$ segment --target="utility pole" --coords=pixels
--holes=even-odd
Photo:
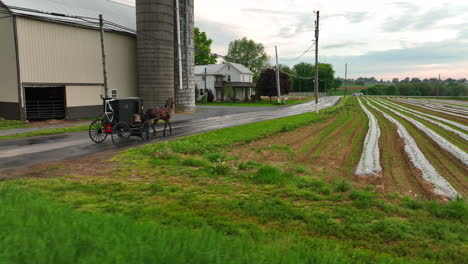
[[[315,110],[317,114],[318,112],[318,86],[319,82],[318,63],[318,53],[319,33],[319,11],[316,12],[317,16],[315,34],[315,84],[314,82],[315,86],[314,92],[315,96],[316,109]]]
[[[275,44],[276,61],[276,77],[277,91],[278,103],[281,103],[281,95],[280,78],[279,69],[278,60],[278,56],[277,47]]]
[[[102,14],[99,15],[100,29],[101,49],[102,56],[103,70],[104,90],[104,96],[105,98],[109,98],[108,83],[107,77],[106,62],[106,58],[104,40],[104,22]]]
[[[204,89],[203,94],[205,99],[204,103],[207,103],[208,102],[208,98],[207,83],[207,67],[205,67],[204,76]]]
[[[440,88],[441,78],[439,73],[439,76],[437,88],[437,93],[436,97],[438,98],[439,96]]]
[[[347,62],[345,65],[345,98],[347,95]]]

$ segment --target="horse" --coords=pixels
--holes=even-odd
[[[166,135],[166,129],[168,124],[170,129],[170,133],[172,136],[172,127],[170,121],[171,118],[174,114],[174,105],[175,105],[173,97],[169,97],[166,102],[164,106],[152,108],[147,110],[143,118],[145,120],[153,120],[153,130],[156,135],[155,125],[156,126],[160,119],[165,121],[165,125],[163,133],[164,138]]]

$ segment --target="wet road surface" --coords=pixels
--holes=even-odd
[[[57,135],[0,141],[0,172],[10,169],[25,168],[41,163],[46,162],[63,160],[100,152],[116,148],[109,137],[101,144],[94,144],[89,138],[87,131]],[[300,114],[315,111],[315,102],[308,102],[303,104],[285,107],[213,107],[207,106],[198,108],[197,113],[193,114],[176,115],[172,120],[173,134],[161,139],[163,126],[161,123],[157,125],[158,133],[157,137],[148,143],[153,143],[193,134],[201,133],[218,129]],[[318,110],[333,106],[338,102],[339,97],[324,97],[319,100]],[[142,142],[136,137],[132,137],[132,141],[126,146],[137,146],[147,142]]]

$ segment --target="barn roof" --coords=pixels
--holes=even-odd
[[[44,19],[49,19],[87,26],[95,26],[97,25],[94,23],[69,16],[80,17],[98,18],[101,13],[104,19],[130,29],[136,32],[136,20],[135,7],[108,0],[23,0],[0,0],[0,3],[2,3],[14,14],[38,17]],[[68,16],[55,16],[51,14],[63,14]],[[34,10],[38,10],[44,13],[37,13],[32,11]],[[127,31],[113,27],[112,29],[122,31]]]

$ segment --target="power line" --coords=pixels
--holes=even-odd
[[[306,54],[314,47],[315,43],[313,44],[305,51],[299,56],[297,58],[293,59],[281,59],[280,57],[280,60],[285,61],[293,61],[297,60],[301,58]]]

